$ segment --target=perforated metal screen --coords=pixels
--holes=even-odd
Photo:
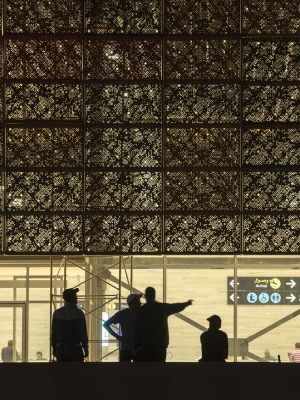
[[[3,253],[10,254],[70,253],[87,254],[163,253],[167,254],[284,253],[299,253],[300,169],[300,5],[299,0],[68,0],[7,0],[2,3],[2,31],[1,56],[3,60],[1,118],[2,211]]]

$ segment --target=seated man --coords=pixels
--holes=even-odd
[[[295,350],[291,353],[290,358],[290,362],[296,363],[300,363],[300,344],[298,341],[295,345]]]
[[[266,349],[264,353],[264,357],[263,358],[264,360],[269,362],[273,362],[277,361],[276,357],[274,357],[274,356],[270,354],[270,350]]]
[[[42,361],[47,359],[45,358],[43,358],[42,351],[37,351],[36,354],[36,360],[38,361]]]
[[[228,338],[226,333],[220,330],[221,324],[221,318],[217,315],[213,315],[207,319],[209,322],[209,326],[208,330],[202,333],[200,337],[201,344],[202,348],[202,359],[198,361],[220,361],[224,362],[228,355]]]

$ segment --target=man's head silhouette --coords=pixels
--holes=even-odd
[[[66,303],[73,303],[77,304],[77,292],[80,290],[77,288],[70,288],[65,290],[64,289],[63,295],[63,299],[64,299]]]
[[[127,303],[129,307],[129,308],[136,309],[140,307],[141,305],[140,299],[142,296],[142,294],[138,294],[134,293],[135,294],[131,293],[133,294],[129,294],[127,298]]]
[[[221,318],[217,315],[213,315],[206,319],[209,321],[209,327],[215,329],[219,329],[221,326]]]
[[[148,302],[155,301],[155,297],[156,293],[154,288],[152,287],[147,287],[145,291],[145,296],[146,302]]]

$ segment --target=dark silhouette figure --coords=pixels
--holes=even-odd
[[[5,362],[12,362],[14,361],[13,352],[13,340],[9,340],[7,346],[7,347],[2,348],[1,355],[2,361]],[[15,360],[17,361],[21,360],[21,358],[18,352],[15,349]]]
[[[217,315],[213,315],[207,319],[209,322],[209,326],[208,330],[202,333],[200,337],[200,340],[202,348],[202,359],[199,361],[225,361],[228,356],[228,338],[226,333],[220,330],[221,324],[221,318]]]
[[[137,313],[141,305],[140,299],[142,296],[142,294],[130,294],[127,298],[127,303],[129,308],[119,311],[106,321],[103,325],[106,330],[120,342],[120,362],[129,362],[133,360],[133,356],[134,336]],[[119,324],[121,328],[121,335],[119,335],[109,326],[112,325]]]
[[[85,317],[83,311],[78,308],[77,303],[77,296],[78,288],[74,289],[66,289],[63,293],[63,297],[65,301],[65,305],[54,312],[52,322],[52,341],[53,355],[56,357],[57,361],[83,361],[84,357],[88,357],[88,341],[86,323]]]
[[[145,293],[146,303],[139,310],[137,314],[134,348],[135,350],[135,357],[137,361],[165,361],[166,357],[166,350],[169,344],[168,317],[183,310],[188,306],[192,304],[192,300],[188,300],[187,302],[170,304],[166,303],[160,303],[155,301],[155,289],[152,287],[147,287]]]

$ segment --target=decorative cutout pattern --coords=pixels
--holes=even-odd
[[[13,254],[31,253],[35,254],[40,253],[55,253],[59,254],[68,253],[77,253],[82,252],[82,216],[70,216],[48,215],[33,215],[29,216],[17,215],[8,215],[6,225],[6,240],[7,252]]]
[[[7,77],[12,78],[35,79],[35,78],[50,79],[81,79],[81,62],[82,56],[80,40],[68,39],[53,39],[35,39],[31,40],[25,39],[18,39],[8,40],[6,48],[6,55],[7,59],[6,68]]]
[[[86,164],[90,167],[139,167],[144,168],[161,166],[161,161],[162,155],[161,146],[162,138],[161,129],[139,128],[90,128],[86,130]]]
[[[58,167],[56,168],[73,167],[81,168],[83,160],[83,145],[82,133],[79,128],[15,128],[11,127],[7,129],[6,146],[6,158],[7,166],[14,168],[22,167],[29,168]]]
[[[80,120],[82,117],[82,92],[79,85],[61,84],[13,83],[9,83],[6,90],[7,118],[10,120]]]
[[[291,85],[289,86],[249,86],[244,89],[244,119],[248,122],[300,122],[300,87]]]
[[[160,42],[157,40],[133,40],[129,41],[125,40],[113,41],[94,39],[88,39],[85,45],[86,54],[85,59],[85,67],[86,79],[97,79],[101,80],[110,79],[152,79],[156,80],[160,79],[161,63],[161,53]]]
[[[88,122],[99,123],[157,123],[161,121],[161,87],[158,85],[109,85],[91,84],[87,86],[86,95],[86,117]]]
[[[182,253],[186,252],[191,253],[233,253],[238,251],[239,247],[239,221],[238,217],[218,216],[214,215],[206,216],[188,216],[174,215],[166,217],[165,226],[166,251],[172,253]]]
[[[82,178],[79,173],[62,173],[56,172],[52,173],[38,172],[27,172],[29,173],[17,172],[11,173],[7,172],[6,192],[7,201],[6,206],[8,211],[42,211],[46,210],[57,211],[80,211],[82,206]]]
[[[93,210],[114,210],[147,211],[156,211],[161,209],[161,179],[159,173],[151,172],[134,172],[128,173],[106,172],[88,174],[86,180],[86,196],[87,208]]]
[[[260,166],[264,165],[266,166],[270,165],[277,166],[299,166],[300,162],[300,129],[249,129],[244,131],[243,138],[243,147],[244,163],[247,165]]]
[[[115,254],[122,253],[158,253],[162,251],[161,246],[162,237],[161,230],[161,218],[158,216],[145,216],[145,215],[122,217],[118,215],[104,215],[102,216],[89,216],[86,220],[86,240],[87,252],[96,254],[103,253],[111,253]]]
[[[86,29],[88,33],[95,33],[99,34],[110,33],[123,33],[127,34],[131,33],[148,34],[153,34],[161,32],[161,0],[132,0],[128,1],[118,0],[103,0],[100,2],[97,0],[86,0],[85,3],[86,14],[85,15]]]
[[[300,226],[300,221],[299,216],[270,215],[264,216],[257,215],[259,216],[246,216],[244,222],[244,253],[295,253],[299,252],[300,240],[299,234]]]
[[[275,42],[245,42],[243,49],[244,77],[248,80],[283,80],[300,80],[300,67],[299,63],[300,51],[300,43],[295,41],[286,42],[288,41],[279,41]]]
[[[235,79],[239,77],[240,55],[239,42],[232,40],[168,40],[166,43],[166,59],[165,74],[170,79]]]
[[[239,91],[237,85],[217,85],[213,84],[205,85],[177,84],[168,86],[165,93],[166,99],[166,116],[167,122],[172,123],[185,121],[191,123],[201,123],[205,122],[212,123],[229,123],[238,121],[239,113]]]
[[[243,11],[244,15],[243,22],[243,28],[245,33],[254,34],[295,34],[300,32],[299,19],[299,12],[300,12],[298,0],[266,0],[262,1],[258,0],[255,1],[251,0],[244,0],[244,7]]]
[[[208,0],[192,0],[186,1],[170,0],[166,0],[166,25],[167,33],[176,34],[184,33],[187,34],[192,34],[235,33],[239,33],[239,23],[240,17],[239,0],[216,0],[212,1]]]
[[[30,0],[8,0],[6,8],[6,29],[8,33],[76,33],[81,32],[82,26],[82,2],[75,0],[62,1],[60,0],[41,0],[34,2]]]
[[[245,173],[244,182],[244,203],[245,210],[274,211],[281,211],[285,210],[292,211],[300,211],[300,174],[293,172],[286,173],[274,172],[268,172],[264,173],[258,172],[252,172],[250,173]]]
[[[238,167],[240,154],[240,139],[238,129],[218,128],[167,128],[165,147],[165,161],[167,167],[180,167],[185,168],[190,167]]]
[[[0,44],[0,56],[3,66],[0,72],[0,188],[2,253],[9,254],[151,254],[300,253],[300,247],[300,89],[299,0],[130,0],[51,0],[6,0],[0,8],[3,29]]]
[[[235,211],[239,210],[239,191],[240,183],[237,173],[227,172],[211,172],[207,173],[201,172],[170,172],[166,174],[165,199],[165,206],[166,210],[178,211],[182,210],[199,211]]]

